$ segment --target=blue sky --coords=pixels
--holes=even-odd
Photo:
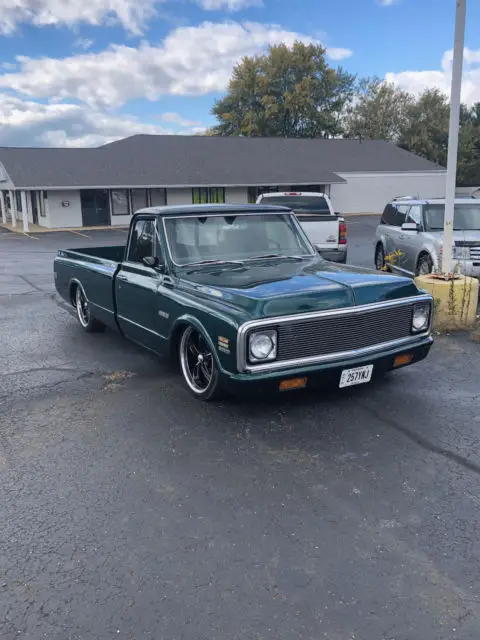
[[[198,0],[0,0],[0,97],[2,116],[0,145],[92,146],[134,133],[196,133],[213,123],[209,111],[215,99],[223,93],[232,67],[242,56],[256,54],[274,42],[319,41],[327,48],[330,65],[340,64],[352,73],[384,77],[415,93],[431,85],[448,92],[450,62],[448,51],[452,49],[455,4],[453,0]],[[466,49],[463,97],[469,103],[480,100],[480,38],[474,24],[480,24],[480,3],[470,1],[467,16]]]

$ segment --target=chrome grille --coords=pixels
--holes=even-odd
[[[278,325],[278,362],[310,357],[323,356],[362,349],[404,338],[411,337],[411,327],[413,308],[413,304],[386,307],[365,311],[312,318],[307,320],[296,320],[291,323]]]
[[[480,260],[480,246],[470,247],[470,258],[473,260]]]

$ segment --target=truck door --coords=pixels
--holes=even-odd
[[[143,216],[137,218],[131,231],[125,259],[115,279],[115,294],[117,309],[117,318],[121,329],[125,336],[147,348],[160,353],[165,349],[165,340],[158,330],[157,314],[158,300],[158,288],[161,284],[164,276],[157,270],[144,264],[142,260],[146,257],[158,257],[162,263],[161,249],[157,239],[155,217]]]

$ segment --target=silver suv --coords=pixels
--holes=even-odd
[[[429,273],[435,271],[441,271],[445,202],[445,198],[425,199],[402,197],[393,200],[386,205],[380,223],[377,228],[374,246],[375,267],[380,270],[387,264],[393,270],[412,276]],[[473,197],[455,198],[454,210],[453,257],[456,268],[466,275],[480,277],[480,200]],[[398,254],[387,258],[396,252]]]

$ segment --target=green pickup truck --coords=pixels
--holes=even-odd
[[[368,382],[375,376],[425,359],[431,347],[432,297],[419,289],[411,278],[328,262],[318,255],[292,211],[285,207],[262,205],[205,205],[145,208],[132,217],[127,245],[59,251],[53,263],[56,290],[75,310],[81,327],[89,333],[109,328],[155,353],[177,357],[186,386],[198,398],[209,401],[227,390],[263,391],[270,389],[283,391],[324,385],[329,381],[342,388]]]

